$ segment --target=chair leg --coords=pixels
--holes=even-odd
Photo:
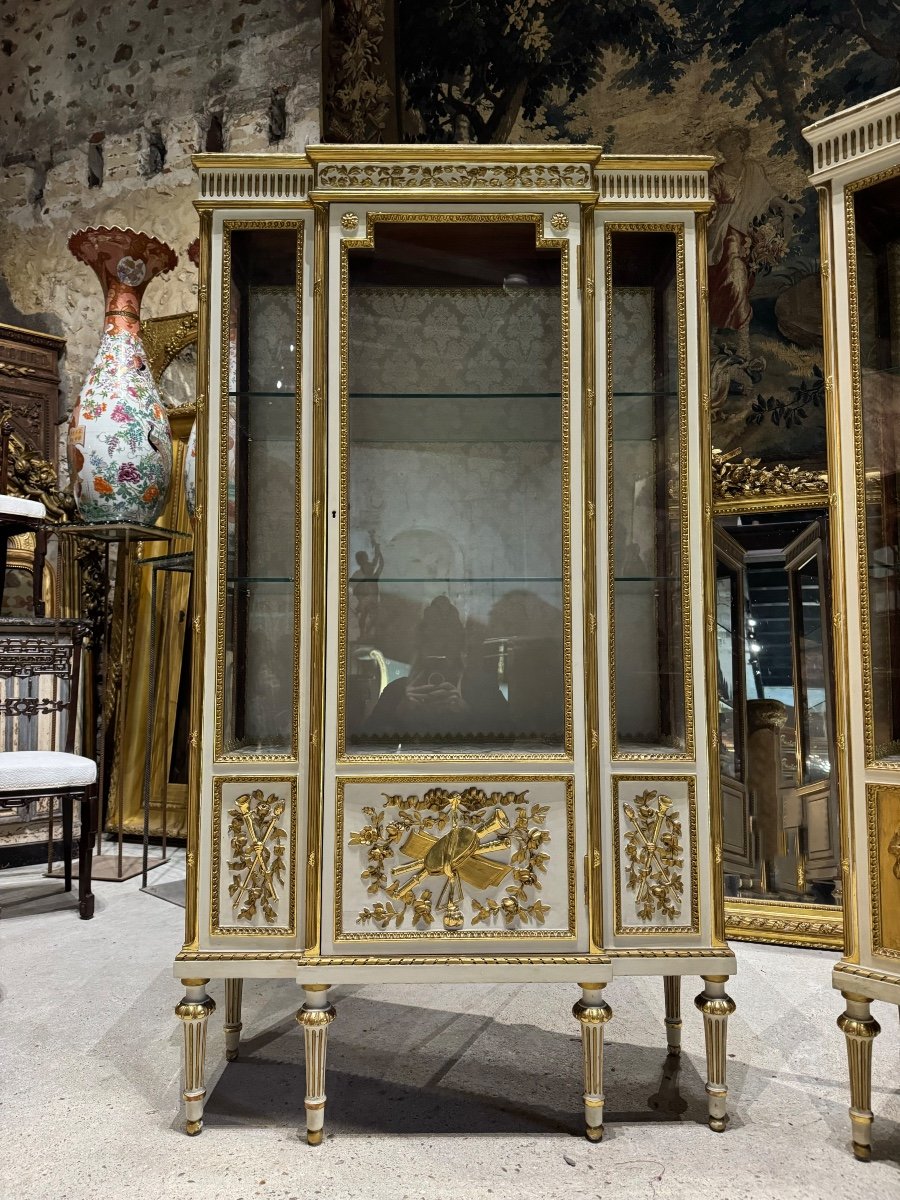
[[[35,617],[41,618],[45,617],[45,604],[43,598],[43,572],[46,558],[47,546],[47,534],[46,529],[37,529],[35,533],[35,548],[33,558],[33,610]]]
[[[97,789],[95,784],[83,796],[81,802],[81,832],[79,844],[79,914],[82,919],[91,919],[94,914],[94,898],[91,879],[93,842],[97,821]]]
[[[64,861],[64,890],[69,893],[72,889],[72,859],[73,837],[73,797],[69,795],[61,796],[63,853]]]

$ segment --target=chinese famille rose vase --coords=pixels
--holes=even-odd
[[[78,510],[85,522],[154,524],[165,504],[171,475],[172,443],[167,416],[151,372],[140,337],[140,304],[145,289],[154,277],[172,270],[178,258],[168,245],[148,235],[127,229],[101,227],[78,231],[71,236],[67,245],[72,254],[94,270],[104,290],[106,301],[104,332],[98,352],[70,418],[68,434],[68,463]]]

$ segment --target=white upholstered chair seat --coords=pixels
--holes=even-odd
[[[47,512],[45,505],[40,502],[0,493],[0,517],[15,517],[42,520],[46,518]]]
[[[94,760],[79,755],[55,751],[39,751],[0,752],[0,792],[20,790],[31,791],[84,787],[94,783],[97,777],[97,765]]]

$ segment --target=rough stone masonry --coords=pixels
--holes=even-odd
[[[196,151],[302,151],[319,133],[319,6],[312,0],[287,0],[271,5],[259,0],[73,0],[0,0],[0,321],[62,335],[68,346],[64,369],[64,404],[71,408],[96,350],[102,330],[103,298],[93,273],[70,255],[65,246],[71,231],[90,225],[129,225],[167,240],[180,256],[177,269],[148,288],[143,311],[147,318],[196,307],[196,270],[184,252],[199,228],[192,202],[197,186],[189,156]]]

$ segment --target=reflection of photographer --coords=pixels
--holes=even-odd
[[[394,681],[384,689],[367,723],[367,732],[397,735],[400,739],[417,734],[471,734],[506,732],[509,724],[506,702],[497,684],[483,663],[467,658],[465,651],[465,631],[457,609],[446,596],[439,596],[425,610],[417,631],[415,656],[408,676]]]

